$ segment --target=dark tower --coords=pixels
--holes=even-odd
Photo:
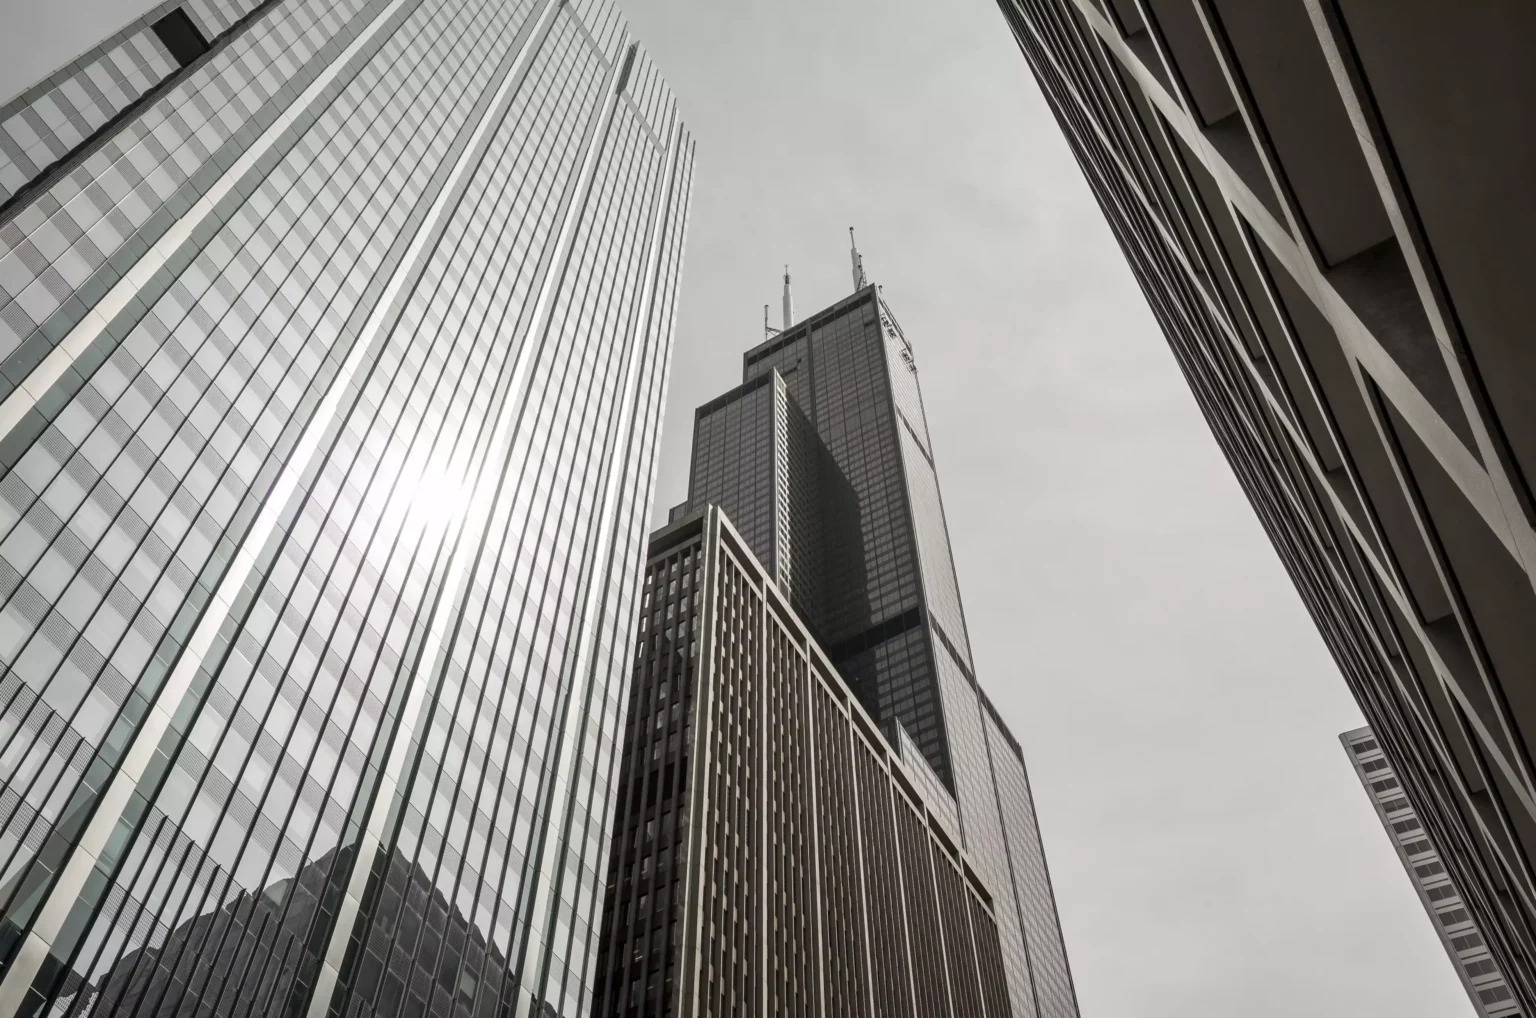
[[[730,519],[824,656],[906,769],[931,814],[951,816],[960,849],[991,896],[1013,1015],[1074,1018],[1076,1003],[1020,748],[976,681],[921,397],[915,352],[854,252],[855,293],[796,322],[786,301],[786,327],[744,355],[743,383],[697,410],[688,502],[674,511],[674,521],[716,505]]]

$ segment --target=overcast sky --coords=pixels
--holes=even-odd
[[[1362,719],[1210,434],[999,14],[989,0],[621,0],[634,29],[668,76],[699,146],[657,511],[684,496],[692,408],[740,381],[740,351],[760,339],[762,304],[778,305],[780,271],[790,262],[799,312],[810,313],[851,291],[845,228],[856,225],[867,265],[914,344],[979,676],[1025,747],[1084,1018],[1294,1018],[1471,1018],[1472,1009],[1336,738]],[[0,97],[17,91],[152,5],[147,0],[0,0]]]

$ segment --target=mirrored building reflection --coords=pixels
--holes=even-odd
[[[0,109],[0,1015],[565,1015],[586,1013],[615,759],[692,175],[693,147],[667,87],[614,8],[601,0],[191,0],[158,7]]]

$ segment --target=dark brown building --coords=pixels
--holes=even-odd
[[[1013,1015],[991,897],[952,825],[956,809],[909,740],[887,740],[851,693],[776,584],[721,512],[710,506],[671,523],[651,538],[624,746],[597,974],[597,1015],[603,1018],[800,1015],[1008,1018]]]

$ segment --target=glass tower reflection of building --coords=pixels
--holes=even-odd
[[[578,1015],[587,1012],[626,657],[630,652],[694,154],[670,93],[614,8],[597,0],[192,0],[164,4],[0,109],[0,1015]]]

